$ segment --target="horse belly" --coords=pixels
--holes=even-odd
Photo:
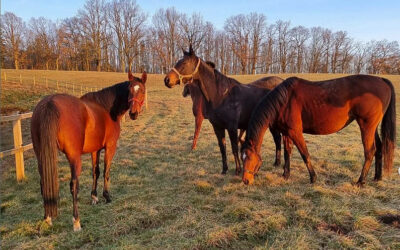
[[[315,113],[308,117],[303,117],[303,133],[323,135],[326,134],[331,134],[336,132],[347,126],[353,119],[350,115],[348,108],[333,108]]]
[[[83,148],[83,153],[89,153],[97,151],[105,147],[105,128],[104,119],[98,119],[89,112],[89,116],[86,125],[85,132],[85,136]]]

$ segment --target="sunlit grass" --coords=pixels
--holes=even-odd
[[[149,110],[144,111],[136,121],[127,120],[122,126],[121,138],[111,169],[111,193],[113,201],[107,205],[102,197],[98,205],[91,205],[91,164],[89,155],[83,155],[83,169],[80,181],[79,208],[83,230],[77,233],[72,232],[72,201],[69,189],[70,171],[64,155],[60,154],[59,161],[60,195],[59,216],[50,228],[42,222],[43,212],[36,161],[31,150],[26,155],[25,169],[27,178],[23,183],[16,183],[13,157],[2,160],[1,183],[1,219],[0,228],[2,248],[140,248],[162,249],[167,248],[276,248],[308,249],[319,248],[400,248],[400,218],[400,194],[399,177],[396,172],[400,162],[399,148],[396,150],[395,165],[391,179],[377,183],[373,181],[374,167],[371,168],[366,187],[361,189],[353,185],[362,170],[363,154],[359,130],[356,123],[335,134],[326,136],[305,136],[318,179],[315,185],[309,184],[308,173],[297,150],[293,150],[291,178],[286,182],[281,176],[283,167],[273,168],[274,148],[271,134],[266,133],[262,151],[263,165],[254,186],[244,186],[239,177],[234,176],[234,160],[227,144],[229,170],[226,176],[221,175],[221,159],[217,142],[211,126],[208,122],[204,122],[196,151],[190,151],[194,124],[190,99],[181,97],[182,87],[167,89],[163,84],[161,75],[148,75]],[[105,85],[123,81],[127,78],[123,73],[67,72],[42,71],[60,79],[72,78],[88,84],[100,83]],[[34,91],[24,102],[25,94],[14,94],[14,89],[2,84],[2,107],[17,103],[16,107],[24,107],[24,111],[32,108],[36,100],[40,99],[47,91]],[[309,79],[328,79],[333,75],[307,75],[302,76]],[[234,76],[243,81],[251,81],[262,76]],[[400,76],[388,76],[399,90]],[[98,192],[102,193],[103,182],[100,178]]]

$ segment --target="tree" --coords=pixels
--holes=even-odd
[[[1,24],[2,22],[1,29],[2,39],[5,44],[5,51],[13,60],[14,66],[18,71],[20,62],[21,51],[23,48],[23,44],[24,34],[26,30],[25,24],[21,18],[10,12],[5,12],[1,17]]]

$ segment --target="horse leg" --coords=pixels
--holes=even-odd
[[[112,145],[105,148],[104,161],[104,185],[103,196],[106,200],[107,203],[111,202],[111,200],[109,192],[109,178],[111,162],[116,150],[116,145]]]
[[[377,181],[382,180],[382,143],[377,130],[375,132],[375,142],[376,146],[375,159],[375,175],[374,180]]]
[[[305,164],[309,172],[310,178],[310,182],[313,183],[316,181],[316,175],[310,160],[310,156],[304,139],[302,132],[298,131],[293,131],[290,135],[291,138],[298,149]]]
[[[361,187],[365,184],[365,179],[369,171],[370,166],[372,162],[373,157],[376,151],[375,140],[376,125],[366,121],[359,119],[361,120],[357,120],[361,130],[362,141],[364,148],[364,155],[365,159],[361,173],[361,174],[357,183],[357,185]]]
[[[234,156],[236,168],[235,174],[238,175],[241,173],[241,169],[239,156],[238,149],[238,136],[237,129],[230,129],[228,131],[231,143],[232,151],[232,152]]]
[[[241,145],[244,143],[243,134],[244,136],[245,130],[244,129],[240,129],[239,132],[238,140]]]
[[[195,117],[195,131],[192,145],[192,149],[193,151],[196,147],[197,142],[201,128],[202,122],[204,118],[203,115],[199,114]]]
[[[281,163],[281,134],[277,131],[273,129],[271,129],[271,131],[274,141],[276,148],[276,152],[274,166],[278,167]]]
[[[98,200],[97,195],[97,183],[100,173],[99,165],[100,149],[99,151],[91,153],[92,159],[92,171],[93,181],[91,195],[92,201],[92,205],[97,204]]]
[[[293,143],[291,139],[287,136],[283,136],[284,148],[284,157],[285,161],[284,165],[284,169],[283,178],[287,180],[290,176],[290,158],[292,150]]]
[[[80,221],[79,217],[78,208],[78,204],[79,182],[79,177],[81,173],[81,159],[80,155],[78,155],[73,157],[69,156],[67,157],[70,163],[71,173],[70,190],[73,200],[73,230],[76,231],[80,231],[81,229]]]
[[[222,158],[222,165],[223,163],[222,169],[222,173],[220,174],[226,174],[226,173],[228,169],[226,154],[226,148],[225,133],[225,129],[218,127],[213,125],[213,128],[218,140],[218,143],[220,150]]]

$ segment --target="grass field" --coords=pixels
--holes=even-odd
[[[125,248],[144,249],[184,248],[197,249],[222,248],[249,249],[279,248],[305,249],[330,248],[391,248],[400,249],[400,180],[397,170],[400,164],[400,148],[396,148],[395,163],[391,179],[377,183],[372,181],[374,170],[372,166],[365,187],[361,189],[353,185],[359,176],[363,159],[363,153],[358,126],[354,123],[338,133],[327,136],[305,136],[318,179],[314,185],[309,184],[308,173],[297,150],[293,150],[291,178],[286,182],[281,176],[283,169],[273,167],[274,149],[271,135],[267,132],[262,149],[263,166],[253,186],[244,186],[239,177],[234,176],[234,162],[229,143],[227,145],[229,170],[226,176],[221,176],[221,159],[216,139],[209,122],[204,122],[196,151],[190,150],[194,124],[190,99],[181,97],[182,87],[168,89],[163,85],[163,75],[149,75],[148,82],[149,109],[143,112],[136,121],[127,120],[123,125],[119,146],[111,168],[111,193],[113,201],[107,205],[103,199],[96,205],[91,205],[91,164],[89,155],[83,155],[83,170],[80,180],[79,207],[83,231],[76,233],[72,232],[72,200],[69,190],[70,171],[64,155],[59,156],[60,197],[59,208],[60,214],[51,227],[42,222],[43,210],[36,160],[31,150],[26,153],[25,162],[26,180],[21,183],[16,183],[13,157],[4,158],[1,165],[1,219],[0,228],[2,248]],[[2,82],[1,105],[3,110],[29,110],[49,91]],[[67,79],[89,85],[107,85],[125,80],[128,76],[118,73],[33,71],[22,71],[22,74],[48,74],[48,78]],[[385,76],[393,82],[397,91],[397,110],[400,110],[400,76]],[[341,75],[305,74],[299,76],[313,80],[333,78]],[[10,143],[9,134],[2,123],[2,147]],[[235,76],[239,81],[247,82],[263,76]],[[29,141],[29,120],[24,126],[25,135],[24,141]],[[7,76],[20,73],[9,70]],[[104,184],[99,180],[99,194]],[[285,78],[290,75],[278,75]]]

